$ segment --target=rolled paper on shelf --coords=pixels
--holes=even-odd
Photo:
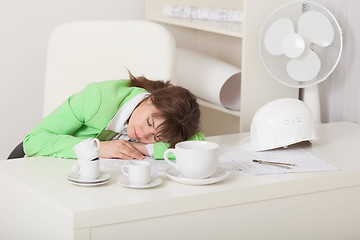
[[[204,20],[218,21],[233,22],[242,23],[243,19],[243,15],[242,11],[238,10],[231,10],[212,8],[206,8],[186,6],[174,5],[165,5],[162,10],[162,15],[169,17],[173,17],[193,19]]]
[[[187,18],[190,19],[191,17],[191,11],[192,7],[186,6],[167,5],[166,5],[165,5],[162,10],[163,15],[169,17]]]
[[[209,102],[219,105],[232,110],[240,110],[240,95],[241,73],[240,68],[237,67],[213,57],[196,51],[184,48],[177,48],[177,73],[176,77],[177,85],[187,88],[198,97]]]

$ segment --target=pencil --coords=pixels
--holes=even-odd
[[[255,162],[261,164],[273,165],[274,166],[282,167],[287,169],[291,169],[290,165],[291,166],[296,166],[296,164],[286,163],[280,162],[266,161],[254,159],[253,162]]]

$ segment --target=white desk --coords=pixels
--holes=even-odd
[[[290,174],[275,178],[244,175],[232,175],[223,182],[205,186],[192,186],[176,183],[164,177],[162,185],[151,189],[129,189],[116,184],[117,176],[114,172],[111,182],[105,185],[96,187],[80,187],[72,185],[66,180],[66,176],[71,170],[74,160],[59,159],[40,157],[0,162],[0,239],[103,239],[227,239],[360,239],[360,125],[348,122],[320,125],[320,140],[312,145],[304,144],[309,151],[340,169],[339,171]],[[247,135],[236,134],[209,138],[211,141],[234,144]]]

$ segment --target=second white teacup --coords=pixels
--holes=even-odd
[[[171,148],[167,149],[164,153],[164,158],[166,162],[178,170],[185,178],[196,179],[204,179],[209,177],[214,174],[217,168],[219,156],[218,150],[219,146],[215,143],[207,141],[186,141],[175,144],[175,148]],[[176,159],[176,163],[172,162],[168,157],[169,153],[173,153]]]
[[[78,159],[77,163],[73,166],[73,172],[79,175],[79,179],[84,180],[94,180],[98,178],[100,174],[100,159],[91,161],[87,160]]]
[[[73,149],[75,152],[77,159],[88,160],[92,160],[98,158],[99,156],[100,141],[96,138],[89,138],[77,144],[73,147]]]
[[[134,160],[123,166],[122,169],[123,174],[127,176],[131,185],[138,186],[143,186],[149,183],[151,179],[151,163],[146,161],[140,160]]]

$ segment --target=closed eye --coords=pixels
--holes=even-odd
[[[154,140],[155,142],[159,142],[160,140],[155,134],[154,136]]]

